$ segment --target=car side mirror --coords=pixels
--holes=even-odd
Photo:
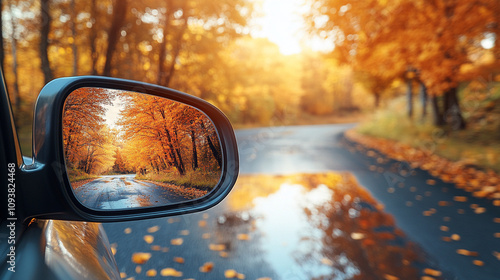
[[[31,190],[39,195],[28,197],[27,216],[50,219],[64,219],[102,222],[111,221],[120,221],[176,215],[207,209],[218,203],[228,194],[235,182],[238,174],[238,156],[234,132],[227,118],[212,105],[198,98],[170,89],[149,84],[126,80],[102,77],[74,77],[53,80],[42,89],[35,108],[33,164],[25,167],[28,174],[26,183],[43,180],[45,187]]]

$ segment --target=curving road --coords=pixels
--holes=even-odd
[[[127,175],[108,175],[102,176],[76,189],[75,192],[76,197],[86,206],[93,209],[120,209],[152,206],[159,205],[165,205],[187,200],[187,199],[163,187],[149,182],[139,181],[135,179],[136,174],[129,174]]]
[[[275,127],[237,131],[242,177],[229,197],[217,206],[205,212],[170,218],[123,223],[103,224],[116,251],[115,257],[120,270],[127,278],[144,279],[149,270],[157,271],[156,279],[163,279],[159,272],[166,267],[183,273],[183,278],[206,279],[224,279],[227,270],[233,270],[249,279],[268,277],[272,279],[352,279],[355,274],[364,279],[419,279],[425,275],[429,279],[500,279],[500,238],[500,211],[489,200],[474,198],[470,194],[432,176],[426,171],[412,168],[407,164],[391,160],[373,150],[369,150],[345,140],[342,133],[355,125],[321,125],[317,126]],[[277,189],[270,187],[273,178],[283,178],[283,175],[300,173],[321,174],[332,171],[352,174],[361,187],[334,199],[340,192],[326,189],[323,184],[308,188],[295,184],[286,184]],[[257,195],[250,209],[235,209],[234,205],[252,195]],[[132,261],[132,255],[137,252],[151,253],[151,258],[142,265]],[[360,212],[377,214],[368,220],[360,220]],[[407,260],[394,252],[415,252]],[[366,203],[366,192],[377,201],[372,204]],[[360,232],[367,224],[374,228],[375,232]],[[407,274],[406,266],[418,272],[418,276]],[[343,211],[348,202],[353,204],[353,210]],[[375,240],[368,238],[370,233],[379,237]],[[397,273],[382,273],[401,268]],[[207,271],[206,264],[211,262],[213,266]],[[378,245],[375,256],[371,248]]]

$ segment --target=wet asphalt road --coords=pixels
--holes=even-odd
[[[377,153],[352,144],[343,138],[342,133],[354,125],[326,125],[324,126],[278,127],[237,131],[237,138],[240,151],[241,175],[274,174],[317,173],[332,171],[348,172],[354,175],[360,185],[367,189],[375,199],[384,205],[384,211],[393,216],[396,225],[416,247],[425,260],[418,265],[421,269],[428,267],[443,273],[440,279],[500,279],[500,261],[493,255],[500,250],[500,240],[494,234],[500,232],[499,209],[493,206],[489,200],[475,198],[451,184],[443,182],[420,169],[413,169],[407,164],[391,160]],[[205,212],[170,218],[123,223],[104,224],[108,237],[116,248],[116,258],[120,271],[136,279],[155,279],[146,276],[147,270],[156,269],[158,279],[164,278],[158,274],[162,268],[173,268],[184,273],[182,278],[207,279],[224,279],[224,271],[232,269],[245,275],[245,279],[256,279],[260,277],[269,277],[273,279],[312,279],[322,267],[313,265],[306,267],[296,252],[312,250],[294,243],[301,230],[297,225],[300,221],[278,215],[278,202],[301,200],[301,195],[281,199],[273,195],[259,201],[254,209],[247,211],[234,211],[228,203],[232,194],[221,204]],[[149,252],[153,256],[144,264],[138,265],[130,260],[133,252]],[[289,203],[283,207],[289,214],[308,201]],[[222,255],[210,245],[223,244],[229,256]],[[199,268],[208,262],[213,262],[213,269],[209,273],[201,272]],[[251,241],[235,237],[253,231]],[[174,261],[174,257],[181,257],[186,261],[181,264]],[[472,253],[468,256],[458,254],[457,249]],[[466,197],[464,202],[456,201],[455,197]],[[285,195],[295,192],[292,187]],[[338,279],[349,279],[346,274]],[[174,240],[182,240],[181,246]],[[151,237],[142,239],[146,235]]]
[[[135,180],[135,173],[128,175],[108,175],[102,176],[76,189],[75,194],[80,201],[86,206],[93,209],[120,209],[170,204],[182,201],[186,199],[158,185],[147,182]]]

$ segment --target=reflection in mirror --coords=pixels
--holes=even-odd
[[[220,178],[222,161],[220,144],[215,127],[209,118],[202,112],[185,104],[163,98],[140,93],[99,88],[80,88],[70,93],[65,102],[63,113],[63,145],[67,171],[74,194],[81,203],[91,209],[119,209],[167,205],[199,198],[208,194],[217,184]]]

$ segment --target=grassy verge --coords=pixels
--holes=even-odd
[[[74,169],[72,170],[68,170],[68,175],[70,182],[75,183],[80,181],[84,181],[93,180],[97,178],[99,178],[99,176],[85,173],[79,170]]]
[[[177,185],[179,186],[192,187],[203,190],[210,190],[214,188],[217,184],[220,177],[218,172],[210,172],[192,171],[188,171],[185,175],[181,176],[176,173],[165,173],[159,174],[151,173],[143,175],[137,175],[136,179]]]
[[[450,160],[468,165],[476,166],[482,169],[490,169],[500,173],[500,146],[499,135],[500,127],[493,125],[484,123],[483,118],[478,122],[477,112],[481,112],[481,105],[476,106],[476,112],[470,112],[464,109],[464,115],[470,117],[465,121],[469,121],[468,128],[462,131],[453,131],[447,127],[441,128],[433,126],[429,117],[425,119],[419,119],[419,114],[413,121],[406,116],[405,110],[406,102],[404,99],[398,99],[391,103],[389,107],[384,110],[379,111],[369,120],[358,126],[356,130],[359,133],[370,136],[394,140],[401,143],[420,149],[429,151],[432,153]],[[416,108],[416,112],[420,112],[420,108]],[[489,103],[491,107],[491,99]]]

